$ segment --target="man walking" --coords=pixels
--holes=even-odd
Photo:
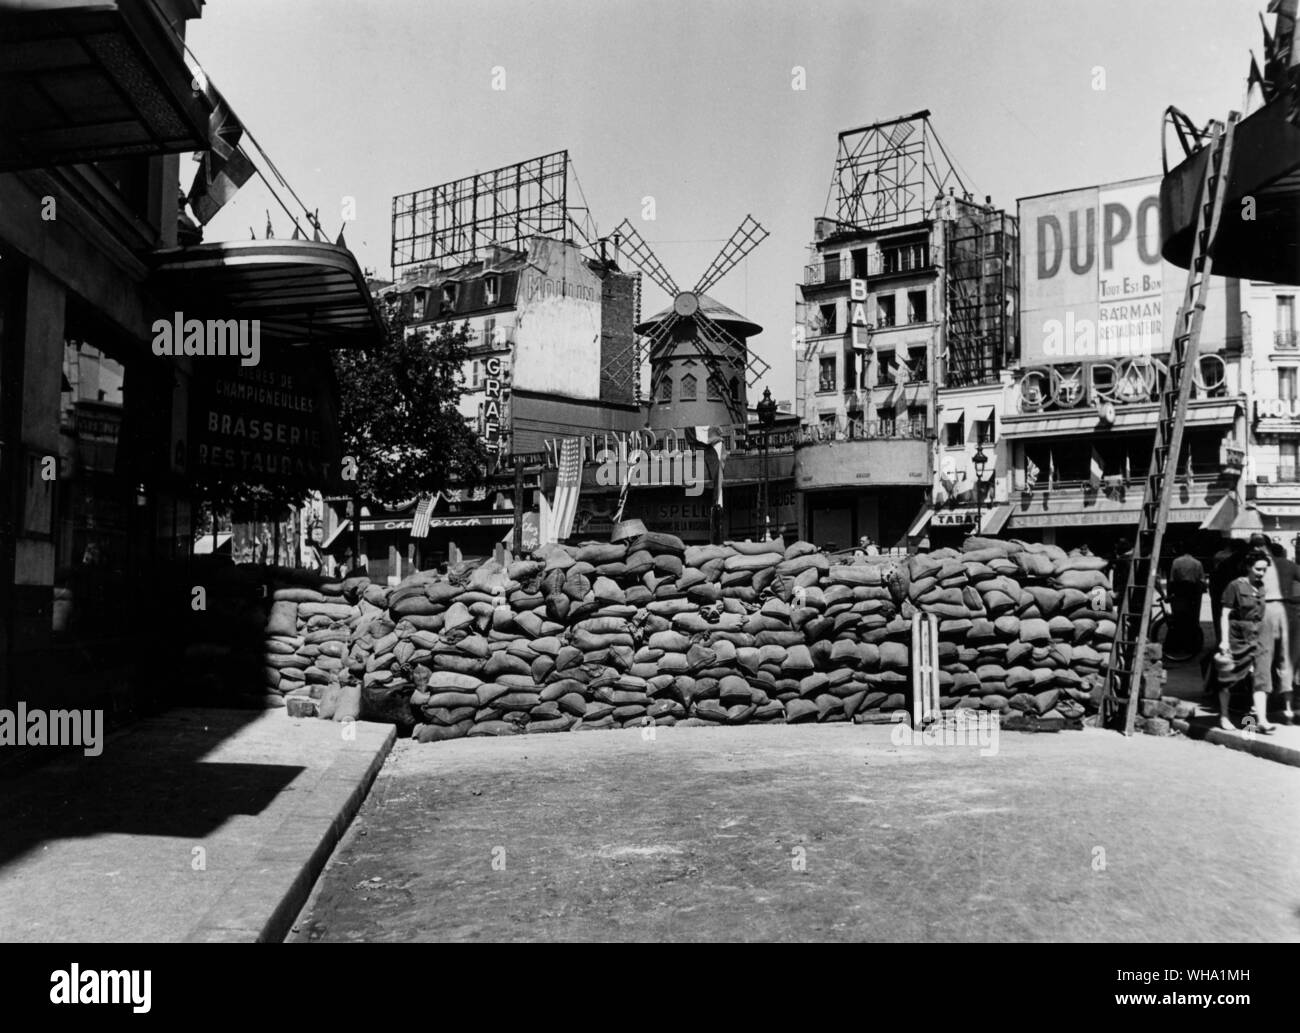
[[[1206,576],[1203,564],[1184,546],[1171,564],[1168,582],[1172,613],[1171,630],[1175,646],[1180,648],[1186,645],[1189,653],[1196,642],[1199,629],[1202,596],[1206,585]]]

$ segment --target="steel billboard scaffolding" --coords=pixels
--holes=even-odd
[[[520,251],[530,236],[568,237],[571,224],[576,235],[590,246],[595,236],[586,208],[571,208],[568,201],[568,181],[571,166],[567,149],[395,197],[392,203],[392,239],[391,260],[395,278],[406,267],[424,264],[447,268],[466,264],[487,253],[494,246]],[[583,224],[573,217],[576,212],[584,216]]]
[[[840,132],[832,190],[836,197],[835,220],[843,229],[881,230],[934,220],[944,222],[946,386],[965,386],[992,382],[1005,365],[1016,335],[1018,231],[1016,218],[987,203],[976,204],[930,121],[930,111],[924,111]]]

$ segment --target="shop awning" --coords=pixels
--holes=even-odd
[[[1031,418],[1004,416],[1001,422],[1001,437],[1013,439],[1074,436],[1092,432],[1098,429],[1100,421],[1096,410],[1086,409],[1066,414],[1038,415]],[[1154,430],[1159,407],[1150,403],[1139,406],[1116,407],[1116,421],[1105,428],[1109,432]],[[1188,411],[1186,425],[1193,427],[1212,426],[1233,423],[1239,408],[1236,399],[1207,405],[1192,405]]]
[[[344,245],[284,238],[208,244],[156,252],[153,282],[167,298],[175,298],[187,318],[258,319],[262,344],[321,344],[338,347],[379,345],[384,339],[383,323],[355,256]]]
[[[933,506],[925,505],[921,509],[916,518],[908,529],[907,538],[913,538],[918,537],[925,533],[933,517],[935,510]]]
[[[445,528],[513,526],[514,520],[513,512],[512,513],[487,514],[433,517],[429,521],[431,529]]]
[[[995,417],[996,407],[992,405],[982,405],[973,407],[973,417],[976,422],[987,422]]]
[[[940,414],[940,422],[946,425],[957,423],[963,419],[964,409],[960,407],[943,409]]]
[[[216,537],[216,544],[214,548],[213,535],[209,533],[196,538],[193,549],[193,555],[211,555],[221,551],[229,544],[232,538],[232,533],[224,532],[219,532]]]
[[[1200,530],[1227,532],[1231,529],[1234,521],[1238,515],[1239,509],[1235,496],[1230,493],[1221,498],[1211,509],[1210,514],[1201,522]]]
[[[184,62],[181,41],[150,4],[141,0],[96,0],[0,0],[0,171],[207,149],[211,103],[204,92],[193,90],[194,75]]]
[[[325,542],[322,544],[321,549],[325,551],[329,550],[339,538],[343,534],[350,528],[351,519],[344,519],[340,524]]]
[[[983,535],[997,535],[1005,526],[1013,511],[1013,505],[996,505],[984,516],[979,532]]]

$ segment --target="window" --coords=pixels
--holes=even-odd
[[[891,295],[885,295],[877,298],[877,325],[881,327],[891,327],[895,325],[895,298]]]
[[[729,383],[729,398],[732,400],[738,400],[740,397],[740,390],[738,377],[732,377]]]
[[[853,273],[853,277],[857,279],[866,279],[868,276],[868,252],[866,248],[853,250],[851,253]]]
[[[697,379],[693,374],[687,373],[682,377],[680,382],[679,399],[682,401],[695,401],[697,398]]]
[[[482,360],[476,360],[471,361],[471,371],[470,388],[477,388],[482,385],[484,368]]]
[[[1284,401],[1294,401],[1297,396],[1297,367],[1278,367],[1278,398]]]
[[[657,395],[657,401],[661,403],[670,403],[672,400],[672,383],[670,375],[664,374],[659,381]]]
[[[1300,481],[1300,441],[1291,439],[1279,441],[1279,457],[1277,473],[1278,480],[1284,482],[1295,482]]]
[[[495,333],[496,321],[494,317],[488,317],[484,321],[480,340],[483,345],[489,346],[495,343]]]
[[[411,311],[411,318],[413,322],[421,321],[425,318],[426,298],[425,290],[418,289],[412,292]]]
[[[923,437],[925,433],[926,423],[926,411],[924,407],[918,406],[909,406],[908,411],[908,434],[915,437]]]
[[[856,368],[859,361],[859,357],[851,352],[846,352],[844,359],[844,374],[843,383],[845,391],[854,391],[858,377]]]
[[[722,396],[719,384],[719,376],[715,373],[707,376],[706,389],[706,397],[708,401],[722,401]]]
[[[990,446],[995,443],[994,436],[995,431],[994,422],[995,416],[991,413],[988,419],[978,420],[974,421],[975,436],[977,445],[986,446]]]
[[[824,272],[825,282],[830,283],[841,281],[841,266],[840,255],[837,251],[833,253],[827,253],[824,257]]]
[[[441,289],[442,303],[445,308],[455,308],[458,292],[458,283],[445,283]]]
[[[896,433],[896,411],[892,408],[877,408],[879,434],[883,437],[893,437]]]
[[[834,303],[820,306],[819,311],[822,333],[828,335],[834,335],[837,331],[837,307]]]
[[[895,353],[891,350],[879,350],[877,356],[878,368],[876,382],[878,386],[895,384],[895,372],[894,367]]]
[[[927,293],[923,291],[909,291],[907,295],[908,309],[908,323],[923,323],[928,321],[927,308]]]
[[[834,357],[822,357],[819,361],[819,371],[818,392],[831,392],[835,390],[836,376],[836,361]]]
[[[964,445],[965,441],[965,420],[963,416],[954,421],[945,424],[945,445],[949,447],[956,447]]]
[[[882,271],[887,274],[912,271],[926,268],[929,264],[925,242],[922,240],[890,245],[882,248]]]
[[[485,306],[494,306],[498,303],[499,295],[499,277],[495,275],[490,275],[484,280],[485,298]]]
[[[1297,346],[1297,339],[1295,317],[1295,297],[1291,295],[1277,295],[1277,304],[1275,344],[1279,347],[1293,348]]]

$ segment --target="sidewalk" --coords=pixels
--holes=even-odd
[[[1188,721],[1188,727],[1182,731],[1189,737],[1293,766],[1300,766],[1300,725],[1287,726],[1279,724],[1274,734],[1261,735],[1241,729],[1243,714],[1233,710],[1231,717],[1238,730],[1230,732],[1219,728],[1218,699],[1205,696],[1199,658],[1176,664],[1165,661],[1167,681],[1162,694],[1197,703],[1197,711]],[[1270,701],[1270,721],[1279,722],[1281,701],[1275,697]],[[1211,626],[1208,620],[1201,625],[1208,648],[1212,648],[1214,640]],[[1234,696],[1234,708],[1245,696]]]
[[[279,941],[284,937],[338,840],[356,812],[393,743],[396,731],[390,726],[357,722],[353,740],[344,739],[342,724],[288,718],[285,711],[191,710],[172,711],[109,735],[100,757],[65,754],[2,779],[0,791],[0,940],[62,942]]]

